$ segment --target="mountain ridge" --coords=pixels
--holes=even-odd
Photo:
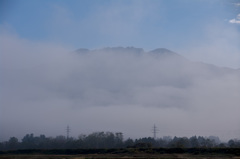
[[[176,61],[182,60],[186,62],[188,61],[189,62],[194,63],[198,65],[203,65],[214,68],[215,67],[226,70],[231,71],[240,71],[240,68],[237,68],[223,67],[208,63],[199,61],[192,61],[187,58],[184,56],[171,50],[164,48],[157,48],[149,51],[145,51],[143,48],[139,48],[130,46],[128,47],[123,47],[119,46],[117,47],[105,47],[97,49],[94,49],[80,48],[74,51],[75,53],[84,54],[90,53],[97,52],[120,53],[132,53],[140,55],[143,54],[150,54],[156,57],[157,58],[171,57],[175,57],[176,59]]]

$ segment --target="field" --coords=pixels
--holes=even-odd
[[[228,148],[220,149],[181,149],[176,149],[77,149],[55,150],[27,150],[5,151],[0,151],[0,159],[240,159],[240,149],[232,149]]]
[[[0,155],[0,159],[240,159],[240,156],[226,155],[201,155],[183,154],[139,154],[131,155],[123,154],[119,155],[105,154],[98,154],[78,155],[44,155],[37,154],[33,155]]]

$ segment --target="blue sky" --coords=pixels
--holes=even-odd
[[[201,42],[208,39],[206,36],[206,28],[213,23],[222,25],[221,26],[239,30],[239,25],[234,25],[228,22],[237,16],[234,5],[230,1],[220,0],[206,1],[208,0],[158,0],[143,1],[113,0],[92,1],[86,0],[72,0],[68,1],[64,0],[34,0],[3,0],[1,6],[1,25],[9,25],[20,37],[35,41],[54,42],[71,46],[75,48],[83,47],[92,49],[110,46],[130,46],[141,47],[147,49],[152,49],[160,47],[164,47],[178,51],[178,49],[183,48],[193,42]]]
[[[99,1],[95,0],[90,1],[88,0],[34,0],[1,0],[1,9],[0,24],[4,29],[17,34],[20,38],[24,38],[32,41],[56,43],[60,45],[68,46],[74,49],[81,48],[86,48],[93,49],[112,46],[129,46],[140,47],[149,50],[161,47],[167,48],[182,54],[193,60],[211,63],[221,66],[226,66],[238,68],[240,56],[235,50],[239,50],[239,42],[235,42],[240,39],[233,34],[239,34],[240,28],[238,13],[240,13],[239,1],[215,0],[210,1],[206,0],[145,0],[103,0]],[[222,62],[226,59],[224,55],[218,55],[222,58],[216,58],[216,62],[208,59],[215,59],[216,54],[212,55],[208,58],[206,54],[195,53],[195,49],[199,51],[199,47],[207,49],[206,46],[211,41],[219,40],[219,38],[223,38],[230,43],[226,52],[234,52],[229,56],[228,54],[229,59],[238,59],[238,61],[230,62]],[[204,52],[209,52],[213,49],[200,51]],[[226,31],[226,35],[219,35]],[[212,44],[216,46],[222,44]],[[223,50],[221,48],[216,50]]]

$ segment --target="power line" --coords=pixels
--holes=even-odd
[[[66,130],[67,135],[67,139],[69,139],[70,128],[68,124]]]
[[[156,135],[158,132],[159,131],[155,125],[155,123],[152,130],[153,134],[153,138],[156,139]]]

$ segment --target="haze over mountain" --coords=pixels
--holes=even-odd
[[[240,67],[240,4],[239,0],[176,0],[172,1],[164,0],[80,0],[43,0],[39,1],[25,0],[13,0],[9,1],[0,1],[0,141],[8,140],[12,135],[21,139],[26,133],[43,134],[47,136],[65,135],[67,124],[71,128],[70,136],[76,137],[82,133],[87,134],[97,131],[123,132],[125,139],[129,137],[134,138],[152,136],[152,128],[155,123],[159,130],[157,137],[168,136],[218,136],[222,139],[240,138]]]
[[[111,47],[93,50],[79,49],[71,53],[57,49],[49,48],[43,48],[36,46],[29,48],[23,44],[18,46],[18,55],[11,46],[6,46],[2,49],[7,53],[2,57],[15,60],[1,67],[3,86],[2,103],[1,108],[5,111],[1,115],[0,125],[2,132],[1,141],[11,136],[22,136],[29,133],[53,135],[65,133],[65,126],[69,124],[72,130],[71,135],[76,137],[82,133],[89,133],[95,131],[122,131],[126,137],[140,137],[151,136],[151,128],[155,123],[159,129],[159,136],[185,136],[200,135],[204,136],[215,135],[223,139],[236,138],[240,129],[239,105],[240,101],[240,69],[221,68],[213,65],[191,61],[182,56],[167,49],[161,48],[150,51],[145,51],[141,48],[127,47]],[[31,50],[41,48],[41,54],[30,55]]]

